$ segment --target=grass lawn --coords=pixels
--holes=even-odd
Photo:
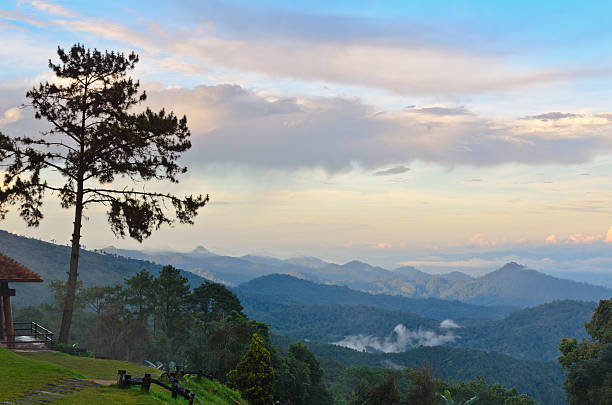
[[[144,405],[155,404],[163,404],[172,403],[159,395],[154,393],[142,393],[139,388],[133,388],[125,390],[120,390],[115,387],[96,387],[83,391],[79,392],[62,399],[61,403],[70,405],[93,404],[99,405],[104,404],[140,404]]]
[[[125,361],[98,359],[87,357],[80,357],[58,352],[54,353],[48,352],[31,352],[27,353],[22,353],[23,356],[33,360],[44,361],[65,367],[79,373],[86,378],[106,380],[117,380],[117,370],[122,369],[134,377],[141,377],[146,373],[150,373],[154,378],[161,373],[152,368]]]
[[[0,348],[0,401],[6,400],[16,395],[24,393],[40,387],[48,383],[52,383],[67,377],[71,377],[82,378],[83,376],[73,371],[58,365],[30,359],[16,354],[10,351]]]
[[[142,377],[144,373],[150,373],[155,377],[159,376],[160,372],[145,366],[123,361],[98,359],[73,356],[63,353],[33,352],[17,354],[0,348],[0,401],[38,389],[47,384],[69,377],[105,380],[116,380],[117,369],[124,369],[133,376]],[[187,400],[181,399],[173,400],[169,391],[153,384],[149,393],[142,393],[139,386],[120,390],[114,386],[106,387],[100,386],[86,389],[61,399],[61,404],[140,404],[144,405],[155,404],[187,404]],[[227,405],[247,404],[238,393],[215,381],[211,381],[205,378],[188,377],[179,384],[196,394],[196,404]]]
[[[202,404],[222,405],[231,404],[242,404],[247,405],[246,401],[242,399],[239,393],[230,389],[217,381],[211,381],[205,378],[201,378],[188,376],[180,385],[185,388],[196,394],[196,399]]]

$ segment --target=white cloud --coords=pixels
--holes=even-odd
[[[450,319],[444,319],[440,324],[440,328],[443,329],[454,329],[462,327],[460,326],[452,320]]]
[[[578,122],[557,122],[553,127],[539,120],[500,121],[469,114],[439,115],[430,116],[394,110],[382,115],[376,113],[376,109],[354,98],[301,98],[283,97],[269,98],[235,85],[214,86],[199,86],[193,89],[169,89],[150,91],[148,102],[156,108],[166,107],[180,114],[186,114],[194,136],[194,147],[201,162],[216,163],[236,163],[282,168],[322,167],[330,171],[344,170],[357,163],[367,168],[376,168],[399,162],[408,163],[415,160],[444,164],[497,165],[512,162],[531,164],[559,163],[566,164],[583,163],[612,149],[612,122],[587,114]],[[475,235],[472,243],[493,245],[504,242],[500,240],[485,240],[482,235]]]
[[[526,67],[506,56],[473,51],[464,46],[448,46],[424,39],[420,41],[401,41],[383,37],[359,38],[308,35],[288,36],[249,35],[236,29],[233,35],[220,36],[208,28],[210,21],[183,25],[180,29],[165,26],[157,21],[142,20],[136,28],[128,27],[118,22],[83,16],[55,3],[39,0],[31,0],[30,4],[39,10],[61,18],[49,21],[40,21],[24,15],[22,21],[32,24],[46,23],[67,31],[93,34],[102,39],[119,41],[130,47],[135,47],[156,58],[160,68],[194,75],[213,67],[233,72],[252,73],[276,79],[283,78],[307,81],[336,83],[383,89],[395,93],[413,96],[417,94],[468,94],[518,88],[534,84],[611,74],[609,70],[553,68],[549,69]],[[427,114],[463,114],[461,107],[445,111],[435,106],[428,109],[415,111]],[[326,21],[331,26],[334,21]]]
[[[39,0],[30,0],[26,1],[35,8],[39,10],[56,16],[67,17],[77,17],[80,15],[58,4],[52,2]]]
[[[449,330],[444,334],[439,334],[433,331],[420,328],[414,330],[408,329],[403,324],[397,324],[390,335],[384,338],[377,337],[369,335],[350,335],[339,341],[333,343],[333,344],[361,351],[372,349],[386,353],[397,353],[405,351],[413,347],[426,346],[437,346],[449,343],[454,342],[457,337]]]
[[[16,122],[20,119],[22,115],[22,111],[18,108],[17,107],[13,107],[6,110],[0,117],[0,126],[4,126],[4,125]]]

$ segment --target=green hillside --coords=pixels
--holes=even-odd
[[[101,383],[105,380],[109,382],[116,380],[117,369],[126,369],[132,376],[141,376],[146,372],[150,373],[152,369],[129,362],[70,356],[60,353],[38,352],[19,354],[0,348],[0,401],[6,401],[13,397],[37,391],[48,384],[60,384],[65,378],[94,379]],[[105,386],[101,385],[70,394],[56,403],[69,404],[136,404],[140,405],[169,403],[178,404],[186,404],[187,400],[179,399],[173,400],[169,391],[153,385],[150,393],[142,393],[138,387],[120,391],[114,386]],[[237,392],[231,390],[219,383],[204,378],[188,377],[180,385],[196,394],[196,404],[229,405],[247,404]]]
[[[431,298],[425,299],[411,298],[395,295],[371,294],[353,290],[343,286],[319,284],[287,275],[275,274],[255,279],[241,285],[234,290],[245,307],[262,302],[301,305],[328,304],[359,305],[406,311],[425,317],[436,319],[460,319],[467,318],[490,319],[501,319],[517,308],[509,306],[480,306],[454,301]]]
[[[564,372],[555,362],[517,359],[503,354],[467,348],[435,347],[421,347],[401,353],[366,353],[333,345],[315,342],[306,342],[307,347],[318,357],[332,361],[328,362],[322,361],[322,365],[327,365],[325,372],[333,377],[340,372],[334,364],[338,363],[344,366],[381,366],[395,368],[418,368],[426,364],[433,367],[438,377],[452,381],[467,381],[483,376],[488,383],[498,383],[508,387],[514,387],[521,393],[526,393],[540,403],[548,405],[563,405],[567,403],[563,388]],[[291,339],[274,336],[274,342],[282,347],[287,345]]]
[[[69,265],[70,251],[69,247],[15,235],[0,229],[0,252],[10,257],[33,270],[44,278],[45,283],[15,283],[10,286],[16,289],[15,304],[20,305],[34,305],[52,301],[52,296],[47,283],[53,280],[65,280]],[[85,286],[102,285],[111,285],[122,283],[125,277],[131,277],[143,268],[154,274],[158,273],[162,266],[154,263],[108,254],[102,254],[81,249],[79,260],[79,280],[82,280]],[[190,272],[182,272],[183,276],[188,278],[191,285],[196,286],[202,283],[204,279]]]
[[[455,340],[444,344],[457,347],[468,347],[494,351],[510,355],[514,357],[535,360],[555,360],[560,354],[557,349],[559,341],[564,337],[574,336],[579,339],[585,337],[584,323],[590,319],[596,303],[590,302],[563,300],[514,312],[500,320],[472,320],[466,323],[458,322],[462,327],[452,330]],[[243,301],[246,313],[251,317],[266,322],[274,333],[298,339],[305,339],[323,342],[336,342],[348,336],[362,335],[383,338],[390,336],[396,325],[401,324],[410,330],[424,329],[442,335],[450,332],[440,328],[440,320],[422,317],[406,311],[392,310],[373,307],[332,304],[320,305],[288,305],[277,302],[272,303],[252,298]]]
[[[537,360],[554,360],[562,354],[557,350],[560,340],[564,337],[571,336],[579,339],[588,337],[583,324],[590,320],[597,303],[591,302],[565,300],[550,303],[512,313],[506,319],[495,321],[490,321],[455,331],[460,337],[453,345],[469,347],[495,351],[508,354],[514,357]]]
[[[267,311],[258,306],[259,310],[254,310],[252,306],[245,309],[248,316],[270,325],[273,332],[282,335],[296,338],[330,342],[342,339],[347,335],[388,333],[398,324],[402,324],[409,328],[424,327],[430,329],[437,328],[440,322],[436,320],[422,317],[408,312],[396,310],[386,310],[374,307],[341,305],[286,306],[281,304],[274,304]]]

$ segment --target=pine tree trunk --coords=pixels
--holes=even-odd
[[[76,199],[74,224],[72,238],[72,244],[70,261],[69,274],[64,303],[63,313],[59,337],[59,343],[68,343],[75,300],[78,272],[78,264],[80,245],[83,204],[83,182],[79,181],[77,187],[77,194]]]

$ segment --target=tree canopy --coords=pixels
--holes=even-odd
[[[74,208],[74,217],[70,268],[59,340],[64,343],[68,340],[75,295],[83,211],[92,205],[101,204],[107,207],[107,217],[111,230],[119,237],[129,236],[141,242],[164,224],[192,223],[199,209],[207,203],[208,195],[188,195],[181,198],[170,193],[147,190],[140,184],[137,189],[134,184],[141,181],[164,180],[174,183],[187,169],[178,163],[179,156],[191,147],[190,136],[186,117],[179,118],[174,113],[163,110],[155,112],[148,108],[137,111],[136,107],[146,100],[146,93],[139,90],[139,83],[126,74],[135,67],[139,59],[135,53],[127,54],[86,49],[82,44],[76,44],[67,51],[58,47],[59,63],[48,61],[55,78],[52,82],[45,82],[27,92],[26,96],[36,118],[47,122],[50,128],[36,136],[9,137],[0,133],[0,160],[3,164],[5,173],[0,186],[0,219],[5,218],[9,205],[15,205],[28,226],[38,226],[43,216],[42,207],[46,191],[57,194],[62,208]],[[173,214],[167,208],[172,206]]]
[[[576,338],[563,338],[558,348],[562,354],[559,358],[559,363],[567,372],[567,378],[564,383],[565,388],[568,395],[568,400],[571,405],[607,405],[612,404],[612,300],[601,300],[594,312],[591,320],[584,325],[592,340],[578,342]]]

